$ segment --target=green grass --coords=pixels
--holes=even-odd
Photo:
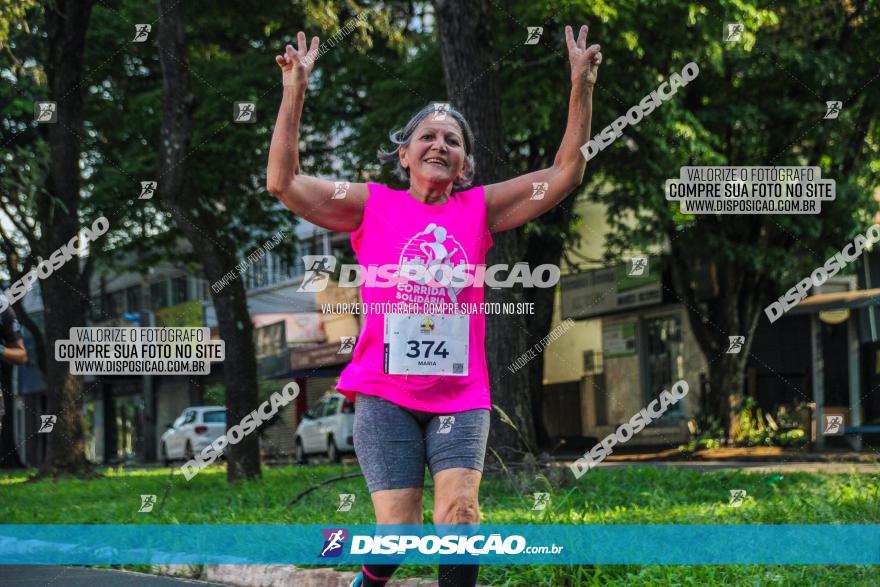
[[[880,475],[798,473],[782,475],[741,472],[707,472],[635,468],[592,471],[576,482],[567,470],[551,478],[485,477],[481,487],[482,522],[489,524],[728,524],[777,523],[806,524],[880,523]],[[71,480],[24,483],[25,473],[0,476],[0,523],[130,524],[147,523],[171,524],[262,523],[289,524],[371,524],[374,520],[370,499],[363,478],[357,477],[318,488],[290,508],[284,506],[290,498],[319,480],[358,470],[356,464],[263,468],[263,479],[229,487],[225,481],[225,469],[213,466],[187,483],[179,473],[169,477],[169,469],[126,471],[106,470],[105,478],[91,481]],[[481,568],[480,583],[494,586],[671,585],[877,585],[878,567],[840,566],[584,566],[485,566]],[[436,567],[414,565],[402,567],[395,576],[435,576]],[[550,492],[552,501],[545,511],[531,511],[533,491]],[[137,513],[141,494],[156,494],[160,502],[151,514]],[[740,508],[728,507],[729,489],[745,489],[749,496]],[[357,495],[351,512],[336,512],[339,492]],[[431,523],[432,489],[425,489],[425,523]],[[337,568],[355,570],[350,565]]]

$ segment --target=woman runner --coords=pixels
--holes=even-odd
[[[463,115],[446,103],[430,104],[415,114],[404,127],[390,135],[395,149],[379,155],[383,162],[392,163],[409,188],[399,191],[379,184],[336,182],[302,174],[299,153],[300,120],[309,77],[318,53],[319,39],[314,36],[308,49],[304,32],[297,33],[298,50],[289,45],[276,60],[282,71],[283,95],[272,139],[267,172],[267,189],[294,213],[325,229],[351,233],[351,242],[360,266],[392,265],[408,277],[393,287],[362,286],[362,304],[408,304],[417,311],[368,313],[350,363],[343,372],[336,389],[357,403],[354,426],[355,451],[373,501],[377,524],[423,524],[422,495],[426,463],[434,480],[434,524],[479,524],[478,496],[489,428],[490,393],[484,346],[485,319],[483,313],[425,312],[430,304],[480,304],[483,300],[482,283],[466,285],[442,278],[456,267],[483,266],[494,233],[514,229],[542,215],[567,197],[582,181],[587,163],[579,149],[590,139],[592,95],[601,59],[599,44],[586,47],[588,27],[582,26],[576,41],[570,26],[565,28],[572,80],[567,126],[553,165],[500,183],[473,187],[475,138]],[[439,565],[439,587],[473,587],[477,581],[479,565]],[[386,585],[398,565],[365,564],[352,586],[371,587]]]

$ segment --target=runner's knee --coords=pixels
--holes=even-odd
[[[477,498],[470,493],[463,492],[454,494],[448,501],[441,501],[434,513],[434,521],[438,524],[474,524],[479,523],[480,517],[479,507]]]
[[[374,492],[372,496],[378,524],[422,524],[422,489],[414,489],[389,490]]]

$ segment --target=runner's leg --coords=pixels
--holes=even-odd
[[[421,425],[410,413],[393,403],[378,397],[358,393],[356,399],[354,430],[354,441],[356,454],[370,491],[378,524],[422,524],[422,499],[425,463],[424,436]],[[389,580],[399,564],[367,564],[362,566],[362,587],[382,587]]]
[[[453,414],[437,415],[429,424],[425,438],[427,459],[434,481],[435,490],[433,519],[435,524],[480,524],[480,513],[478,499],[489,429],[489,410],[470,410]],[[480,565],[451,564],[447,565],[440,564],[438,573],[439,587],[475,587]],[[451,415],[455,418],[443,433],[439,433],[441,418]]]

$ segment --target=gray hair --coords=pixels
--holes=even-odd
[[[453,189],[462,190],[469,188],[475,176],[475,161],[473,155],[474,135],[468,123],[460,112],[450,104],[440,103],[432,103],[415,113],[405,126],[390,133],[389,138],[395,146],[392,150],[386,151],[379,149],[378,156],[381,163],[393,165],[393,173],[403,181],[407,181],[409,177],[409,171],[400,164],[399,147],[409,148],[414,133],[419,124],[429,115],[441,111],[449,115],[460,125],[464,136],[465,162],[464,174],[461,179],[456,178],[453,183]],[[445,104],[441,110],[439,104]]]

